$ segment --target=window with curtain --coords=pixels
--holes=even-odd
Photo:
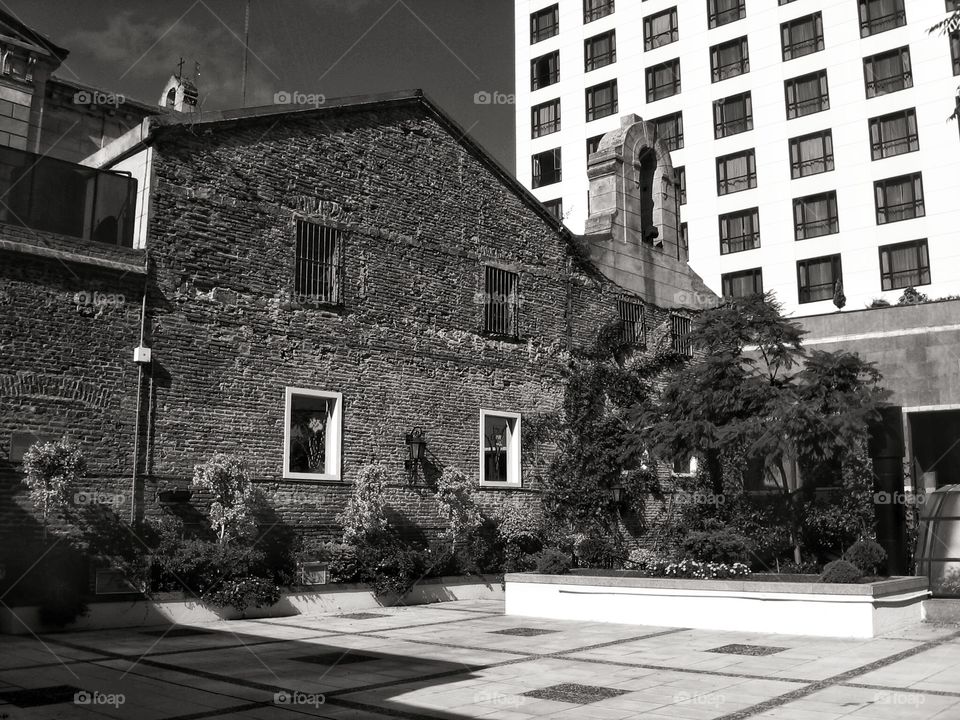
[[[877,160],[906,153],[917,151],[919,148],[916,115],[915,108],[905,110],[873,118],[869,122],[871,141],[872,160]]]
[[[611,14],[615,11],[615,4],[614,0],[584,0],[584,23],[588,23]]]
[[[611,64],[616,61],[616,43],[615,30],[610,31],[585,40],[585,71],[591,71]]]
[[[859,0],[860,36],[865,37],[906,25],[905,8],[905,0]]]
[[[913,241],[883,246],[879,248],[880,260],[881,286],[884,291],[926,285],[931,283],[927,239]]]
[[[709,28],[715,28],[736,21],[745,17],[745,0],[707,0],[708,18],[708,24]]]
[[[760,247],[759,211],[757,207],[720,215],[719,220],[720,250],[722,255],[735,253],[755,249]]]
[[[834,161],[831,129],[822,131],[794,138],[789,141],[791,161],[791,174],[793,179],[834,170]]]
[[[960,75],[960,30],[955,30],[949,34],[950,49],[951,53],[953,75]]]
[[[842,275],[841,256],[837,254],[804,260],[797,262],[799,303],[806,303],[833,299],[838,283],[842,283]]]
[[[757,181],[755,155],[754,149],[751,149],[717,158],[717,173],[718,195],[724,195],[742,191],[756,187]]]
[[[925,216],[922,180],[921,173],[917,173],[875,181],[875,195],[877,224],[883,224]]]
[[[803,240],[839,232],[837,196],[835,191],[822,193],[794,199],[795,240]]]
[[[530,18],[531,34],[531,45],[554,36],[558,34],[559,30],[559,8],[557,3],[551,6],[531,14]]]
[[[560,99],[555,99],[544,103],[537,105],[532,108],[532,137],[536,138],[559,131],[561,129],[560,118]]]
[[[656,128],[656,134],[658,138],[664,142],[667,148],[672,151],[684,148],[682,111],[670,114],[652,120]]]
[[[715,101],[713,105],[715,138],[721,138],[748,131],[753,129],[752,100],[750,91]]]
[[[788,119],[792,119],[819,112],[829,109],[829,97],[827,77],[826,69],[785,81],[785,91],[787,115]]]
[[[815,53],[824,49],[824,41],[822,17],[821,12],[792,20],[781,24],[782,55],[784,61]]]
[[[646,69],[646,93],[647,103],[675,95],[680,92],[681,87],[680,72],[680,62],[679,57]]]
[[[586,120],[590,121],[614,114],[618,111],[617,82],[615,79],[586,89]]]
[[[753,268],[746,270],[721,275],[722,295],[726,297],[741,298],[763,293],[762,268]]]
[[[552,85],[559,81],[559,50],[539,57],[531,61],[531,89],[535,90]]]
[[[711,47],[711,60],[712,82],[717,82],[749,72],[749,58],[747,37],[743,36]]]
[[[864,58],[864,73],[866,96],[870,98],[899,91],[913,86],[909,48],[905,46],[900,48]]]
[[[644,42],[645,50],[651,50],[677,41],[679,37],[678,31],[677,6],[664,11],[644,18]]]
[[[557,148],[550,150],[538,153],[532,156],[532,187],[535,188],[555,183],[560,182],[562,178],[561,167],[561,148]]]

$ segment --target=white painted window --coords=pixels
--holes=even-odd
[[[341,480],[341,468],[342,398],[341,393],[310,389],[287,387],[285,393],[284,452],[283,474],[285,478],[309,480]]]
[[[480,456],[481,484],[488,487],[516,487],[521,485],[521,416],[516,413],[480,410]]]

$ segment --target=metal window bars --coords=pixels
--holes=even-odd
[[[484,319],[483,328],[486,332],[514,337],[518,337],[518,287],[519,275],[514,272],[491,266],[485,266]]]
[[[298,298],[325,303],[336,304],[340,302],[342,237],[339,230],[312,222],[298,219],[296,226],[296,247],[295,292]]]

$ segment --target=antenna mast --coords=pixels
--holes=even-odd
[[[246,107],[246,87],[248,60],[249,34],[250,0],[246,0],[245,8],[244,29],[244,40],[241,87],[242,91],[242,107]]]

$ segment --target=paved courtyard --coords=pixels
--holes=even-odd
[[[138,720],[221,718],[284,720],[302,717],[375,719],[380,718],[596,719],[641,718],[828,720],[835,718],[960,720],[960,628],[925,624],[870,641],[545,620],[504,616],[501,602],[461,601],[424,606],[378,609],[368,613],[224,622],[200,627],[177,626],[45,635],[39,638],[0,636],[0,719],[57,718],[134,718]]]

